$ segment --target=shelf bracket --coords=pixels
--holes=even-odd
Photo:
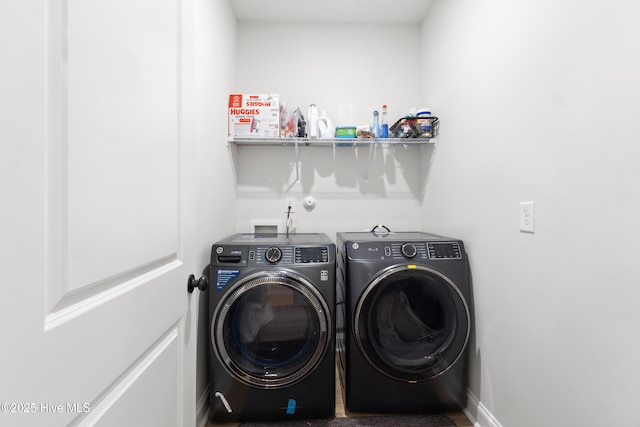
[[[231,163],[231,167],[235,183],[238,184],[238,179],[237,170],[238,166],[237,159],[237,154],[238,146],[227,141],[227,148]]]
[[[299,164],[300,161],[299,156],[299,146],[298,141],[296,138],[295,145],[295,168],[296,178],[294,184],[295,184],[299,183],[300,179]]]

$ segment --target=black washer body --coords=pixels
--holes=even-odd
[[[211,416],[215,421],[229,422],[333,417],[335,410],[335,246],[325,234],[260,235],[237,234],[213,245],[210,266],[209,316],[210,334]]]
[[[467,400],[467,347],[471,326],[470,304],[471,294],[468,262],[462,241],[426,233],[412,232],[378,234],[362,232],[337,234],[338,355],[346,409],[352,412],[385,413],[425,413],[464,408]]]

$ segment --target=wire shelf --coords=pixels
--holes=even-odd
[[[234,138],[229,138],[228,142],[241,146],[313,146],[324,147],[328,146],[343,147],[378,145],[387,146],[400,145],[404,146],[411,145],[423,145],[435,143],[435,138],[338,138],[324,139],[302,138],[271,138],[249,137],[236,137]]]

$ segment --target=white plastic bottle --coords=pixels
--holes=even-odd
[[[325,111],[327,110],[321,110],[318,121],[318,134],[319,138],[324,139],[330,139],[335,137],[335,127]]]
[[[307,120],[307,136],[312,139],[318,139],[318,121],[319,117],[317,108],[315,104],[311,104],[309,110]]]

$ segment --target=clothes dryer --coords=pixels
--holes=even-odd
[[[338,262],[337,274],[339,318],[344,319],[339,340],[340,370],[346,409],[353,412],[420,413],[465,408],[467,392],[467,344],[471,328],[469,267],[463,241],[420,232],[372,233],[337,233]]]
[[[213,245],[210,266],[210,347],[211,417],[215,420],[228,422],[331,417],[335,411],[335,246],[325,234],[258,235],[252,234],[236,234]]]

